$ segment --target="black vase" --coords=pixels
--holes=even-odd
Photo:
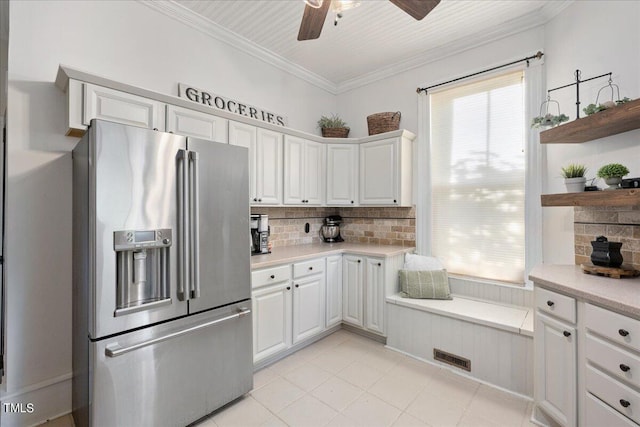
[[[616,268],[622,266],[623,258],[620,252],[622,244],[621,242],[609,242],[605,236],[598,236],[595,241],[590,241],[593,248],[591,256],[591,260],[593,264],[599,266]]]

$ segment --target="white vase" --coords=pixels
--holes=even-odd
[[[565,178],[565,185],[568,193],[583,192],[585,188],[586,181],[586,177],[578,177],[574,178]]]
[[[621,177],[610,177],[608,178],[604,178],[605,183],[610,186],[606,188],[604,189],[606,190],[614,190],[618,189],[622,179]]]

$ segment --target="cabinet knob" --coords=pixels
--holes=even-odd
[[[394,198],[393,203],[397,203],[397,200],[395,199]]]
[[[286,289],[289,290],[292,288],[289,286],[287,286]]]
[[[546,304],[550,307],[553,307],[555,303],[553,301],[549,300],[548,300]]]
[[[275,279],[275,275],[270,275],[270,279]]]
[[[381,263],[379,262],[378,261],[377,266],[381,266]]]
[[[154,131],[158,131],[158,128],[153,128]]]
[[[258,202],[262,202],[262,199],[260,198],[259,197]]]
[[[563,335],[566,337],[572,336],[570,335],[572,334],[568,331],[563,331]]]
[[[307,269],[312,270],[313,270],[313,267],[311,266]]]
[[[359,259],[358,258],[357,263],[361,263],[361,260]]]
[[[259,200],[256,198],[254,198],[253,201],[256,202]]]
[[[625,337],[629,335],[629,332],[623,329],[619,329],[618,333],[623,337]]]
[[[299,288],[299,284],[295,284],[295,287],[298,288]]]
[[[629,366],[624,364],[620,364],[619,366],[622,371],[625,372],[627,372],[631,369],[630,368]]]
[[[352,199],[350,203],[353,204],[354,204],[354,201]]]
[[[622,399],[620,399],[620,405],[624,407],[625,408],[629,407],[630,406],[630,402],[626,400]]]

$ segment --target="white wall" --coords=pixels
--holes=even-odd
[[[70,411],[71,335],[71,233],[72,167],[70,151],[78,139],[65,137],[65,96],[53,83],[60,64],[159,92],[177,96],[177,82],[184,82],[288,116],[290,127],[315,133],[315,122],[323,112],[335,110],[335,97],[322,90],[163,15],[140,3],[132,1],[12,1],[10,5],[8,141],[7,282],[7,374],[1,397],[3,401],[35,403],[34,414],[13,415],[2,413],[2,425],[27,425]]]

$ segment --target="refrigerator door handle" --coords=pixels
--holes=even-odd
[[[122,347],[117,343],[105,349],[105,355],[112,358],[117,357],[136,350],[172,339],[221,323],[248,315],[252,311],[248,308],[238,308],[237,312],[233,314],[185,329],[142,342],[126,347]]]
[[[187,300],[189,296],[185,289],[187,281],[187,268],[188,258],[186,233],[188,229],[188,219],[186,214],[187,196],[186,186],[187,182],[186,176],[187,172],[186,164],[187,158],[187,152],[183,149],[179,149],[177,156],[177,179],[178,215],[178,239],[179,243],[178,248],[178,276],[177,291],[179,300]]]
[[[191,290],[191,298],[198,298],[200,295],[200,286],[199,241],[199,180],[198,157],[198,152],[193,151],[189,151],[189,160],[190,164],[189,171],[189,186],[190,192],[189,196],[190,202],[190,223],[191,229],[190,238],[191,246],[190,251],[191,257],[190,264]]]

